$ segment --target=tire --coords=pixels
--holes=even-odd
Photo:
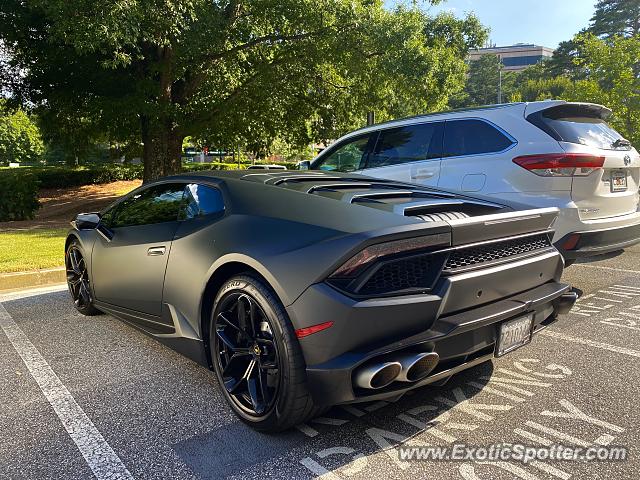
[[[270,287],[261,280],[249,275],[239,275],[228,280],[217,293],[209,323],[210,359],[220,386],[228,403],[239,418],[256,430],[267,432],[283,431],[316,416],[323,408],[315,407],[307,388],[305,364],[301,349],[284,307]],[[251,325],[258,325],[251,339]]]
[[[93,297],[90,286],[88,273],[82,250],[78,241],[74,239],[70,243],[65,253],[65,263],[67,278],[67,284],[75,307],[77,311],[86,316],[92,316],[102,313],[93,305]]]

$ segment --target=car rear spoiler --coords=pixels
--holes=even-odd
[[[452,227],[452,246],[478,242],[495,239],[515,236],[530,233],[550,230],[559,212],[557,207],[535,209],[512,212],[492,214],[446,221]]]

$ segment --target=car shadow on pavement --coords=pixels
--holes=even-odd
[[[367,436],[366,431],[372,428],[392,432],[410,438],[418,432],[416,425],[411,425],[398,418],[415,409],[424,410],[418,415],[413,417],[417,423],[426,423],[425,430],[440,424],[436,418],[452,409],[460,400],[460,390],[467,401],[477,394],[493,374],[493,362],[488,361],[454,376],[445,385],[439,386],[428,385],[414,390],[394,402],[381,406],[380,401],[350,405],[359,413],[355,416],[342,406],[334,407],[317,420],[311,420],[300,429],[294,429],[276,434],[266,434],[255,431],[238,420],[217,429],[173,445],[174,451],[197,476],[204,479],[220,478],[239,475],[254,466],[278,461],[279,457],[290,456],[302,459],[314,451],[334,446],[337,441],[341,444],[354,446],[359,453],[366,456],[380,451],[380,447]],[[331,469],[338,469],[353,460],[351,454],[331,457]],[[447,404],[436,401],[436,397],[447,399]],[[468,382],[472,382],[478,387],[470,388]],[[304,430],[315,432],[305,435]]]

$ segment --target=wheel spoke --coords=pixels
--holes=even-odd
[[[267,375],[265,371],[260,368],[257,373],[258,382],[263,403],[267,403],[268,399],[268,394]]]
[[[257,383],[256,378],[249,378],[247,381],[248,391],[254,411],[258,414],[264,413],[264,404],[260,400],[258,391],[258,387]]]
[[[250,352],[237,352],[232,355],[229,359],[222,372],[222,376],[225,377],[231,371],[233,366],[243,359],[246,360],[248,359],[246,358],[251,356]]]
[[[88,305],[90,302],[90,296],[88,288],[88,286],[85,281],[81,281],[79,285],[79,295],[81,298],[84,306]]]
[[[217,329],[216,334],[220,340],[224,343],[225,346],[235,352],[238,347],[237,346],[229,337],[223,330]]]
[[[225,322],[226,324],[237,332],[245,337],[249,340],[252,340],[252,337],[239,327],[231,322],[223,313],[218,314],[218,318]]]
[[[246,295],[241,295],[238,299],[237,306],[238,304],[238,319],[240,325],[244,326],[245,331],[253,340],[256,336],[255,319],[255,303]]]

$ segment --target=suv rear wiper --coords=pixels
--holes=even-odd
[[[630,141],[623,138],[619,138],[611,144],[611,147],[615,148],[622,147],[630,147],[631,145]]]

